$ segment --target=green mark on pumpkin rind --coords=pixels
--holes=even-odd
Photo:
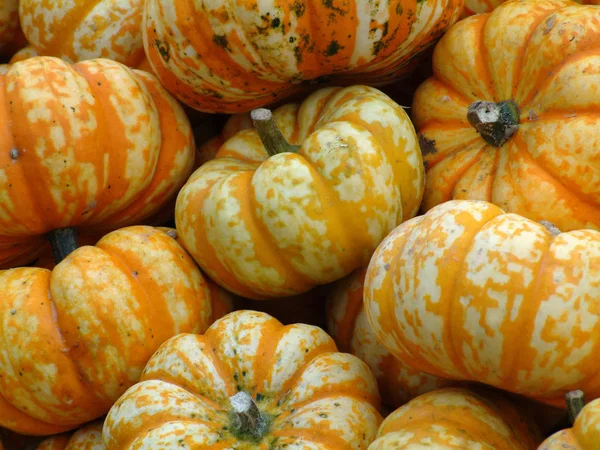
[[[163,60],[167,63],[169,62],[170,58],[170,54],[169,50],[170,50],[169,44],[165,42],[165,43],[157,39],[155,39],[155,45],[157,49]]]
[[[336,55],[340,50],[344,48],[344,46],[341,46],[338,41],[334,40],[332,40],[328,46],[324,53],[326,57],[330,57]]]
[[[226,36],[224,35],[214,35],[213,38],[213,42],[217,45],[228,51],[232,51],[231,50],[228,45],[228,41]]]
[[[295,0],[290,7],[291,11],[295,14],[297,18],[299,18],[303,16],[305,12],[306,8],[304,2],[301,0]]]

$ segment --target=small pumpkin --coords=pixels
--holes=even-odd
[[[370,445],[368,450],[384,450],[393,449],[397,450],[423,448],[448,449],[514,450],[532,450],[541,442],[540,432],[530,418],[520,413],[519,409],[500,393],[484,389],[470,389],[446,387],[421,395],[394,411],[384,420],[379,429],[376,440]]]
[[[392,408],[396,408],[406,403],[413,398],[430,391],[452,384],[452,381],[441,378],[416,370],[397,359],[379,342],[368,322],[363,305],[363,295],[366,266],[355,271],[347,277],[333,284],[327,298],[327,316],[328,332],[334,339],[340,351],[346,352],[356,355],[368,364],[376,377],[382,400],[385,405]]]
[[[600,370],[600,336],[597,331],[600,321],[600,230],[580,230],[562,233],[549,223],[541,224],[515,214],[506,213],[497,206],[483,201],[453,200],[437,206],[425,214],[401,224],[384,239],[370,260],[365,281],[364,302],[369,321],[378,338],[395,357],[418,370],[451,379],[477,381],[539,400],[551,405],[562,406],[564,393],[579,386],[592,398],[600,397],[600,379],[594,375]]]
[[[463,5],[463,0],[388,0],[379,2],[341,1],[278,0],[268,3],[252,0],[248,1],[204,2],[189,3],[164,0],[149,0],[145,6],[144,46],[151,65],[167,89],[186,105],[202,111],[229,113],[245,112],[306,90],[313,83],[328,80],[335,84],[385,84],[401,77],[414,66],[415,58],[457,20]]]
[[[169,232],[146,226],[131,226],[106,234],[95,246],[82,246],[71,252],[51,270],[34,267],[26,267],[0,271],[0,289],[3,293],[0,303],[0,374],[0,426],[25,434],[46,435],[73,429],[104,414],[127,388],[137,382],[146,363],[159,346],[170,337],[183,332],[204,332],[215,319],[228,312],[229,306],[220,304],[227,295],[205,279],[191,258]]]
[[[597,449],[600,442],[600,398],[595,399],[586,405],[584,399],[584,394],[580,389],[567,393],[566,398],[567,404],[572,422],[572,427],[556,432],[545,440],[537,450],[593,450]]]
[[[471,16],[452,27],[436,45],[433,57],[433,77],[424,82],[416,91],[411,111],[427,167],[427,181],[423,203],[424,212],[449,199],[474,199],[492,202],[506,211],[519,214],[537,221],[548,220],[564,231],[586,228],[600,229],[600,162],[596,156],[600,147],[600,116],[592,113],[600,104],[600,86],[598,80],[600,61],[600,27],[597,22],[600,6],[579,5],[567,0],[526,0],[506,2],[490,13]]]
[[[486,13],[490,12],[497,7],[502,4],[508,0],[465,0],[464,7],[462,12],[461,17],[462,18],[475,14]],[[578,3],[587,4],[598,5],[600,4],[600,0],[573,0]]]
[[[145,60],[141,31],[144,4],[144,0],[82,0],[65,2],[40,0],[19,0],[19,13],[24,34],[35,51],[41,55],[58,57],[72,63],[84,60],[106,58],[131,66],[137,66]]]
[[[338,352],[332,339],[320,328],[303,324],[284,326],[268,314],[240,309],[215,322],[203,335],[181,334],[165,342],[148,362],[139,383],[128,389],[109,411],[103,429],[104,444],[110,449],[187,447],[198,448],[217,446],[221,448],[330,448],[364,450],[374,438],[381,420],[376,382],[367,365],[354,356]]]
[[[228,290],[246,298],[271,298],[295,295],[341,278],[367,262],[376,246],[391,229],[417,212],[424,184],[422,161],[412,124],[403,109],[375,88],[364,86],[354,86],[345,88],[324,88],[313,93],[300,104],[288,104],[281,107],[272,116],[268,110],[257,110],[255,123],[258,129],[241,130],[222,145],[215,159],[208,161],[195,171],[178,194],[175,211],[175,223],[183,243],[206,274]]]
[[[103,443],[102,438],[102,421],[94,421],[80,428],[73,433],[66,433],[53,436],[45,439],[38,444],[35,450],[105,450],[106,448]]]
[[[89,60],[72,65],[54,57],[35,57],[12,64],[0,80],[0,264],[30,261],[33,249],[40,247],[40,238],[56,229],[83,227],[88,232],[104,232],[128,225],[137,224],[156,213],[175,195],[193,169],[195,148],[191,127],[183,109],[164,89],[155,77],[145,72],[132,70],[119,63],[105,59]]]

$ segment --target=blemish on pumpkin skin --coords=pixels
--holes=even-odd
[[[419,134],[419,144],[423,156],[435,155],[437,153],[436,142],[437,141],[426,138],[423,134]]]

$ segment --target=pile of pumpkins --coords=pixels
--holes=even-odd
[[[196,0],[0,0],[0,197],[0,450],[128,450],[141,449],[384,450],[417,448],[509,450],[600,449],[600,41],[600,1],[542,0]]]

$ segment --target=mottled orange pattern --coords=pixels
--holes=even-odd
[[[596,450],[600,449],[600,399],[596,399],[587,404],[578,415],[572,428],[562,430],[554,434],[544,441],[538,450]]]
[[[284,326],[268,314],[251,311],[236,311],[215,322],[204,335],[182,334],[171,339],[161,346],[148,363],[139,383],[130,388],[109,411],[103,430],[105,445],[113,450],[170,448],[259,450],[276,449],[319,450],[365,450],[374,438],[381,420],[378,410],[379,396],[375,379],[366,364],[354,356],[338,352],[332,339],[318,327],[302,324]],[[259,442],[253,442],[234,437],[231,431],[229,398],[240,391],[250,394],[261,412],[271,418],[270,426]]]
[[[600,229],[600,132],[600,116],[597,112],[600,105],[600,6],[581,6],[566,0],[526,0],[506,2],[491,13],[472,16],[454,25],[436,45],[433,57],[434,76],[417,88],[411,113],[418,132],[427,170],[427,183],[423,203],[424,211],[450,199],[477,199],[492,202],[505,210],[536,220],[548,220],[565,231],[583,228]],[[520,113],[518,132],[500,147],[487,144],[467,120],[467,108],[477,100],[496,102],[514,100]]]
[[[245,112],[304,89],[308,80],[325,81],[333,75],[332,83],[367,84],[388,83],[404,74],[413,63],[414,58],[437,39],[458,18],[464,0],[292,0],[256,0],[192,1],[148,0],[145,9],[144,46],[152,67],[168,90],[189,107],[208,112]]]
[[[365,282],[365,309],[376,335],[395,356],[416,369],[448,378],[477,381],[559,406],[564,404],[564,394],[573,389],[582,389],[591,400],[600,396],[599,358],[600,343],[600,231],[580,230],[562,233],[515,214],[506,213],[495,205],[481,201],[454,200],[442,204],[396,228],[379,246],[369,265]]]
[[[462,450],[466,449],[481,450],[533,450],[541,440],[540,433],[529,418],[520,413],[519,409],[499,393],[480,389],[474,391],[457,388],[443,388],[420,396],[390,414],[380,426],[376,440],[370,445],[368,450],[441,449],[448,450],[453,449]]]
[[[19,11],[23,30],[28,41],[40,55],[59,57],[73,63],[79,61],[97,58],[107,58],[131,66],[138,66],[145,58],[141,30],[144,4],[144,0],[19,0]]]
[[[105,450],[106,448],[103,443],[102,438],[102,421],[95,421],[79,429],[73,433],[57,435],[43,440],[34,450]]]
[[[419,207],[424,185],[422,160],[413,126],[402,108],[377,89],[365,86],[355,86],[346,88],[327,88],[316,91],[302,103],[284,105],[275,112],[275,121],[288,141],[302,146],[297,153],[287,152],[268,157],[255,129],[243,129],[225,142],[214,159],[205,163],[195,171],[178,195],[175,214],[176,225],[182,242],[205,272],[225,288],[244,297],[261,298],[288,296],[305,292],[317,285],[335,281],[367,263],[375,247],[399,223],[415,215]]]
[[[376,377],[382,400],[385,405],[392,408],[397,408],[417,396],[435,389],[452,384],[453,381],[437,377],[414,369],[409,365],[404,364],[392,355],[383,344],[379,342],[368,321],[363,305],[363,293],[366,268],[361,268],[333,285],[327,299],[327,330],[334,339],[340,351],[351,353],[357,356],[367,363]]]
[[[464,0],[464,6],[463,11],[461,15],[461,18],[475,14],[491,12],[494,9],[500,5],[506,2],[506,0]],[[600,0],[573,0],[583,4],[600,5]]]
[[[172,237],[172,233],[146,226],[132,226],[109,233],[94,246],[79,247],[52,270],[30,267],[0,271],[0,389],[0,426],[25,434],[46,435],[75,428],[106,413],[119,396],[129,387],[137,382],[145,364],[159,346],[170,337],[183,332],[204,332],[213,321],[230,310],[222,301],[223,291],[217,290],[219,297],[214,297],[215,289],[205,279],[189,255]]]
[[[0,75],[0,264],[6,265],[28,255],[39,243],[39,237],[54,229],[69,227],[83,227],[88,230],[103,231],[137,223],[154,214],[177,192],[192,171],[195,151],[192,130],[183,109],[167,92],[154,77],[145,72],[132,70],[119,63],[105,59],[90,60],[72,65],[54,57],[35,57],[10,65],[4,75]]]

